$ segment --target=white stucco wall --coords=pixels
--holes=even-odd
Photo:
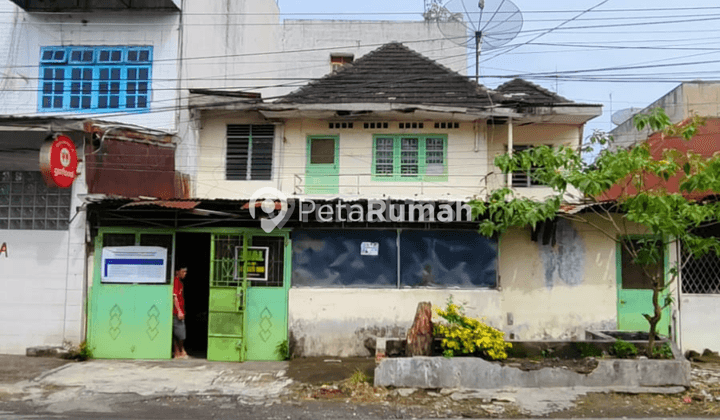
[[[306,82],[308,78],[317,79],[331,72],[330,59],[331,54],[351,54],[357,59],[382,45],[392,41],[401,42],[407,47],[461,74],[467,74],[467,44],[461,45],[468,37],[467,28],[459,22],[394,21],[355,21],[333,20],[285,20],[283,23],[282,46],[284,53],[279,64],[280,77]],[[274,94],[284,94],[294,89],[292,86],[277,89]]]
[[[44,46],[77,45],[116,45],[120,46],[137,45],[153,45],[152,85],[151,110],[147,112],[133,113],[62,113],[63,116],[92,116],[104,120],[125,122],[153,128],[172,131],[176,130],[176,100],[178,93],[178,77],[177,66],[179,13],[119,12],[87,13],[26,13],[9,1],[3,0],[0,4],[0,39],[6,40],[0,46],[0,114],[51,116],[59,113],[38,112],[38,85],[40,48]]]
[[[504,331],[507,338],[522,340],[565,339],[583,339],[587,329],[600,330],[617,329],[617,298],[615,247],[614,242],[598,231],[576,223],[562,222],[557,231],[557,244],[553,246],[531,241],[529,229],[514,229],[503,235],[500,241],[498,265],[499,288],[491,289],[345,289],[291,288],[289,298],[289,329],[297,350],[305,356],[328,355],[345,356],[370,354],[363,344],[368,336],[403,336],[412,324],[418,302],[428,301],[437,306],[444,306],[449,297],[465,306],[467,314],[474,317],[484,317],[489,324]]]
[[[682,294],[680,300],[680,311],[679,311],[681,330],[681,346],[683,351],[693,350],[702,353],[706,348],[715,351],[720,350],[720,334],[717,333],[717,320],[720,319],[720,295],[714,294],[708,294],[704,295],[696,294]]]
[[[0,230],[0,244],[7,243],[8,255],[0,254],[0,334],[0,353],[11,354],[25,354],[26,348],[41,345],[60,346],[66,341],[76,345],[84,340],[86,267],[85,252],[85,227],[86,215],[84,210],[77,212],[82,203],[77,195],[87,193],[82,174],[75,182],[72,195],[71,210],[72,223],[67,231],[37,230]],[[78,171],[83,172],[82,164]]]

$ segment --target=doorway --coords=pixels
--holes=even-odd
[[[187,337],[185,344],[186,350],[191,357],[198,358],[207,358],[208,333],[208,314],[210,259],[210,249],[211,233],[197,233],[177,232],[176,237],[175,267],[179,268],[185,265],[188,269],[188,274],[184,281],[184,289]]]
[[[634,262],[632,256],[622,244],[618,242],[616,250],[618,299],[617,303],[618,313],[618,329],[624,331],[649,331],[649,324],[643,314],[652,314],[654,310],[652,302],[653,288],[652,282],[646,272],[656,272],[666,277],[668,262],[668,256],[666,250],[660,248],[660,262],[649,267],[644,267]],[[657,333],[670,337],[670,307],[663,309],[660,321],[657,326]],[[636,247],[642,236],[622,238],[624,242],[635,243],[630,245]],[[664,291],[659,298],[662,305],[668,291]]]

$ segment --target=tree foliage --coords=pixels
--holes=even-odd
[[[590,143],[599,143],[606,146],[592,163],[583,160],[582,154],[590,149],[579,150],[574,148],[540,146],[499,156],[495,160],[495,164],[503,173],[524,172],[540,183],[554,190],[554,196],[543,201],[533,200],[515,195],[512,189],[505,187],[492,191],[486,201],[476,200],[471,203],[475,216],[481,217],[480,232],[487,236],[501,234],[511,227],[536,226],[539,222],[560,217],[588,224],[623,246],[636,263],[647,267],[661,262],[662,254],[658,249],[664,249],[672,242],[681,241],[685,251],[697,258],[712,251],[720,257],[720,241],[714,237],[706,238],[696,234],[698,228],[716,223],[720,217],[720,205],[711,195],[720,191],[720,154],[704,157],[691,151],[665,150],[658,154],[648,140],[627,148],[614,144],[613,139],[602,133],[595,132]],[[634,122],[638,130],[648,129],[664,136],[679,137],[690,141],[705,120],[696,117],[675,126],[662,109],[656,109],[650,113],[636,116]],[[677,278],[679,266],[670,269],[670,279],[666,282],[663,273],[646,272],[653,282],[653,314],[643,314],[648,321],[650,336],[648,351],[652,354],[656,331],[663,309],[671,304],[664,290]],[[592,204],[585,213],[571,214],[561,211],[561,206],[567,202]],[[651,240],[635,241],[623,241],[622,237],[633,233],[638,224],[643,227]],[[668,189],[669,181],[677,182],[678,190]],[[616,192],[609,201],[607,194],[611,189]],[[595,223],[598,217],[604,219],[608,223]]]

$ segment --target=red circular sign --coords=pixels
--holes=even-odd
[[[44,179],[47,185],[62,188],[70,188],[75,179],[78,163],[77,153],[74,143],[69,137],[62,135],[57,135],[54,139],[50,139],[45,142],[40,151],[40,168]]]

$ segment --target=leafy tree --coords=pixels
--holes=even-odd
[[[516,196],[510,188],[505,187],[492,191],[486,201],[475,200],[471,204],[474,214],[481,217],[480,232],[487,236],[497,235],[513,227],[535,226],[539,223],[559,217],[589,225],[623,247],[636,264],[640,265],[652,284],[653,314],[643,314],[649,324],[648,354],[652,356],[662,311],[672,303],[671,297],[665,291],[677,278],[680,268],[676,263],[670,270],[669,281],[665,282],[663,270],[652,269],[663,264],[661,251],[671,243],[681,242],[691,257],[699,257],[713,251],[720,257],[720,240],[714,237],[704,238],[695,234],[696,229],[715,223],[720,219],[720,204],[716,200],[701,198],[720,191],[720,154],[707,158],[692,152],[682,153],[677,150],[664,150],[661,156],[653,156],[651,144],[646,141],[628,148],[614,146],[612,138],[600,132],[594,132],[591,142],[606,145],[593,163],[584,162],[582,151],[573,148],[541,146],[497,157],[494,164],[504,172],[525,172],[535,180],[553,189],[556,194],[551,198],[541,201]],[[635,116],[634,123],[638,130],[649,129],[662,135],[690,140],[705,121],[697,116],[684,123],[673,125],[663,109],[655,109],[651,113]],[[564,201],[571,201],[591,204],[584,213],[570,214],[560,211]],[[629,241],[622,239],[633,232],[633,225],[644,227],[649,238]],[[677,180],[679,191],[667,189],[668,181]],[[607,199],[610,188],[621,189],[611,200]]]

